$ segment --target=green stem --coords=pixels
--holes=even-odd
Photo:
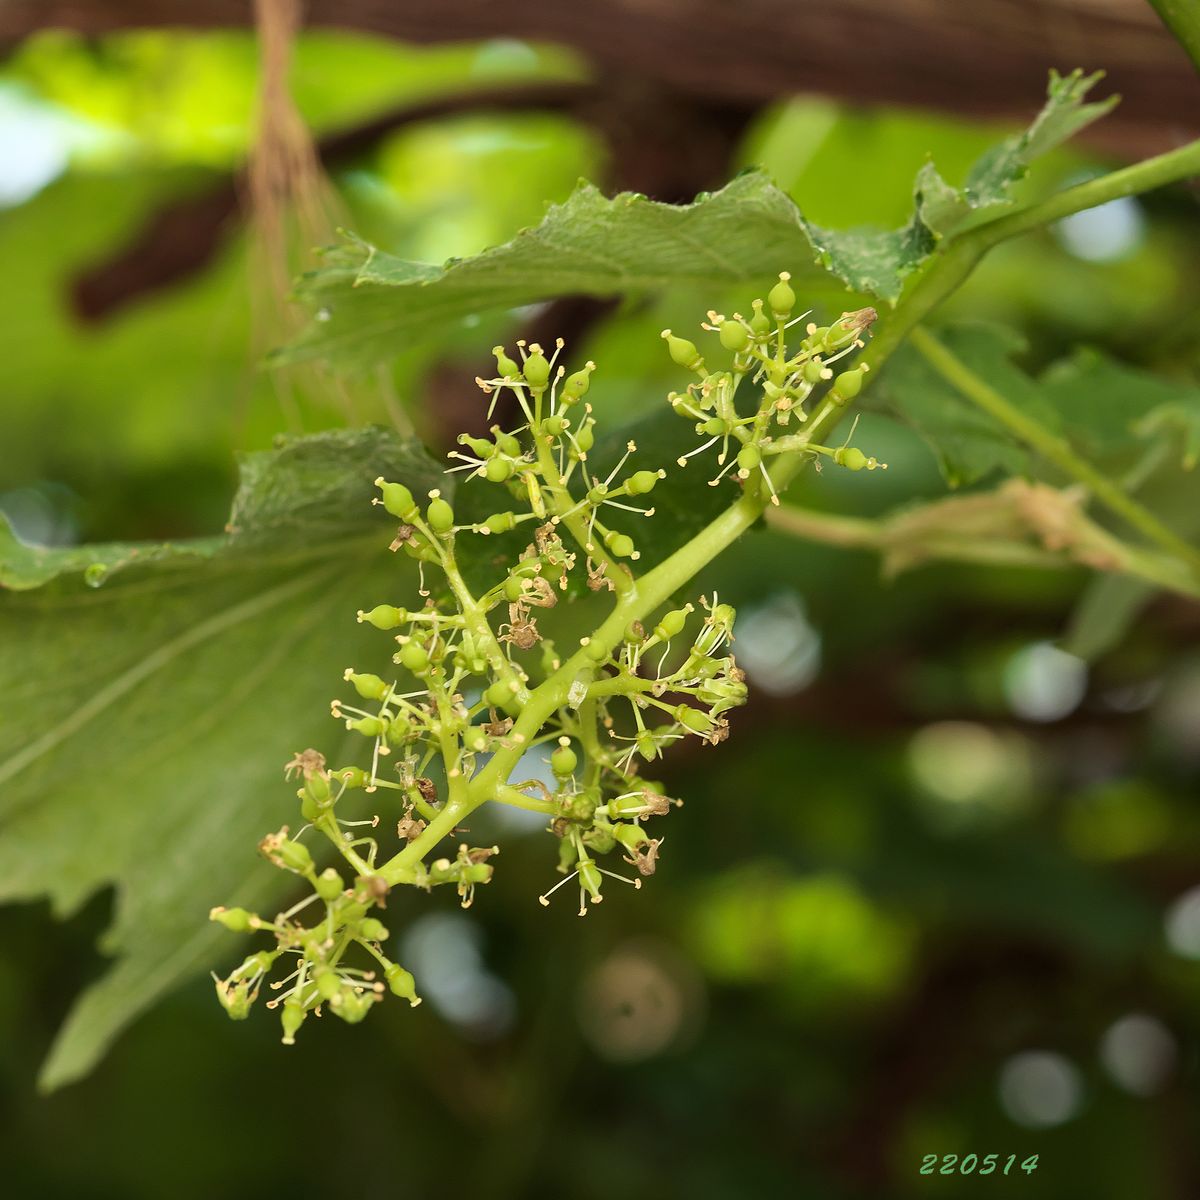
[[[492,798],[499,802],[522,809],[552,816],[557,816],[561,814],[561,808],[552,801],[539,799],[528,796],[509,785],[500,785]]]
[[[574,498],[558,470],[552,454],[541,433],[531,430],[538,462],[541,469],[553,512],[566,527],[583,552],[605,566],[606,575],[613,583],[618,595],[625,593],[631,585],[630,575],[618,566],[604,547],[594,539],[589,540],[586,524],[577,513],[571,511],[575,506]]]
[[[962,284],[989,250],[1006,240],[1070,215],[1123,197],[1143,192],[1200,174],[1200,139],[1187,145],[1061,191],[1047,199],[981,224],[946,242],[931,259],[864,352],[860,360],[873,369],[880,367],[915,327]]]
[[[876,371],[921,321],[964,281],[987,251],[1002,241],[1076,212],[1200,173],[1200,141],[1071,188],[1034,205],[980,225],[950,240],[937,252],[865,350],[861,360]],[[619,587],[619,601],[594,636],[614,646],[630,621],[648,616],[759,519],[766,505],[763,489],[757,483],[685,545],[640,579]],[[573,680],[593,666],[581,649],[531,694],[513,728],[513,748],[500,751],[471,781],[463,799],[450,801],[423,833],[380,869],[385,877],[419,862],[462,819],[505,785],[516,762],[548,718],[563,705]],[[806,441],[821,441],[840,419],[845,409],[827,399],[821,402],[806,426]],[[783,489],[811,457],[802,448],[774,460],[771,470],[776,488]],[[1186,551],[1187,561],[1193,561],[1196,552],[1160,525],[1157,530]],[[1134,504],[1121,492],[1122,507]]]
[[[1197,70],[1200,70],[1200,9],[1195,0],[1148,0],[1164,23],[1188,54]]]
[[[510,664],[484,612],[462,578],[451,550],[443,559],[443,570],[459,604],[467,627],[480,642],[490,664],[504,683],[517,688],[516,695],[523,698],[527,693],[524,683]]]
[[[788,535],[843,548],[861,549],[900,557],[899,570],[932,559],[976,565],[1048,569],[1098,565],[1082,557],[1056,552],[1011,538],[922,529],[919,540],[914,540],[912,525],[920,529],[923,509],[907,509],[891,517],[874,520],[822,513],[787,505],[765,513],[770,527]],[[1082,513],[1078,515],[1090,547],[1103,548],[1107,569],[1139,578],[1192,599],[1200,598],[1200,578],[1175,559],[1123,543],[1085,518]]]
[[[1043,457],[1086,486],[1100,502],[1169,553],[1200,571],[1200,551],[1173,532],[1149,511],[1073,450],[1069,443],[1023,411],[976,374],[926,330],[917,327],[910,334],[913,345],[935,371],[965,397],[1013,433]]]

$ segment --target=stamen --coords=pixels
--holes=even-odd
[[[545,907],[549,905],[549,898],[553,893],[576,877],[579,873],[577,869],[566,876],[545,893],[538,897],[540,904]]]
[[[728,462],[714,479],[708,481],[708,486],[713,487],[717,486],[722,478],[737,465],[736,457]]]
[[[633,886],[636,890],[640,890],[642,886],[642,882],[640,878],[629,878],[618,874],[597,865],[597,870],[603,875],[608,877]]]
[[[676,459],[679,466],[686,466],[686,460],[693,456],[702,452],[712,446],[719,440],[717,436],[713,436],[706,442]]]
[[[606,487],[610,485],[617,474],[632,452],[636,451],[636,445],[632,440],[627,443],[626,451],[604,482]]]
[[[317,892],[313,892],[306,898],[295,905],[290,909],[278,916],[275,920],[280,921],[287,920],[318,898]]]
[[[766,468],[765,462],[760,462],[759,465],[760,470],[766,482],[771,498],[771,503],[776,506],[780,506],[780,502],[775,490],[769,474]]]

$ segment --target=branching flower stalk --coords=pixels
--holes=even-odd
[[[490,439],[461,436],[451,469],[501,489],[505,501],[481,523],[464,524],[436,488],[423,507],[404,484],[378,479],[379,502],[400,523],[390,549],[418,560],[423,604],[410,609],[383,602],[358,614],[360,620],[395,636],[397,678],[346,670],[355,699],[333,701],[332,715],[364,739],[363,763],[332,768],[316,749],[299,752],[284,769],[299,782],[301,829],[284,828],[263,838],[259,849],[273,864],[308,881],[309,897],[270,920],[241,908],[214,908],[211,917],[232,931],[272,934],[275,946],[252,954],[215,987],[231,1017],[245,1018],[270,973],[287,1044],[312,1012],[356,1022],[388,991],[419,1004],[414,977],[384,952],[389,933],[378,915],[394,888],[453,886],[465,908],[492,877],[497,846],[442,845],[477,807],[491,801],[541,813],[556,843],[560,880],[538,898],[545,905],[561,887],[577,891],[581,917],[614,880],[637,888],[654,873],[663,840],[659,823],[679,802],[641,772],[675,742],[690,737],[715,746],[729,735],[729,713],[746,700],[746,683],[731,651],[735,612],[715,596],[669,609],[669,600],[778,498],[778,491],[805,461],[857,470],[882,466],[858,448],[821,446],[807,432],[809,399],[822,390],[825,405],[843,406],[859,395],[867,366],[845,366],[876,317],[871,308],[844,314],[828,327],[807,323],[794,350],[787,344],[796,301],[786,272],[747,317],[711,312],[701,327],[715,336],[727,365],[712,370],[693,342],[663,331],[672,361],[695,377],[668,401],[695,429],[700,443],[674,466],[695,472],[702,460],[715,459],[712,486],[737,486],[728,508],[681,549],[642,574],[634,522],[654,515],[648,499],[668,473],[661,464],[641,465],[634,443],[603,478],[589,460],[596,432],[589,392],[594,363],[570,373],[537,345],[517,344],[518,358],[496,347],[496,376],[478,382],[491,407],[507,389],[524,419],[515,430],[492,426]],[[538,616],[565,596],[573,579],[612,595],[613,605],[598,627],[561,652],[538,629]],[[465,582],[456,551],[462,539],[511,535],[518,530],[528,540],[479,595]],[[383,820],[348,821],[342,798],[357,790],[392,797],[397,849],[387,855],[381,846]],[[528,777],[526,754],[546,747],[554,786]],[[319,871],[308,839],[329,842],[342,863]]]

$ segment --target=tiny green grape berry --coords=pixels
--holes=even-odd
[[[490,430],[500,451],[514,459],[520,457],[522,450],[520,442],[514,435],[503,432],[498,426],[493,425]]]
[[[667,641],[679,635],[685,626],[686,620],[691,610],[689,606],[667,612],[661,619],[654,629],[654,636],[660,641]]]
[[[546,433],[554,437],[557,437],[564,433],[568,427],[569,423],[568,419],[560,414],[556,414],[547,418],[542,422],[543,429]]]
[[[486,439],[474,437],[464,433],[458,436],[458,444],[466,446],[475,454],[482,459],[490,459],[496,452],[497,448],[494,443]]]
[[[360,697],[370,700],[381,701],[388,694],[389,686],[382,678],[373,674],[356,674],[351,667],[345,671],[343,678],[352,685]]]
[[[487,688],[483,695],[485,702],[492,708],[504,708],[514,699],[514,694],[508,683],[500,679]]]
[[[635,544],[630,536],[611,530],[604,540],[606,545],[613,556],[619,558],[627,558],[633,556],[635,552]]]
[[[230,908],[220,906],[212,908],[209,915],[210,920],[216,921],[232,932],[239,933],[249,932],[254,928],[252,914],[243,908],[238,907]]]
[[[506,600],[510,603],[517,603],[521,598],[524,592],[524,587],[523,580],[519,577],[509,575],[504,582],[503,589]]]
[[[724,436],[730,432],[730,425],[728,421],[718,417],[712,417],[704,422],[702,428],[703,433],[710,436]]]
[[[640,470],[631,475],[625,482],[625,488],[630,495],[641,495],[648,494],[665,475],[664,471]]]
[[[801,369],[802,376],[805,382],[813,386],[825,377],[825,373],[827,369],[821,361],[817,358],[813,358],[806,362]]]
[[[499,376],[506,379],[515,379],[520,373],[520,367],[507,353],[504,347],[498,345],[493,348],[492,352],[495,357]]]
[[[307,791],[302,789],[299,793],[301,800],[301,812],[305,821],[311,823],[315,823],[319,818],[322,812],[322,807],[309,795]]]
[[[336,870],[330,867],[321,872],[318,876],[315,883],[315,890],[320,898],[328,903],[336,899],[344,890],[343,880]]]
[[[306,778],[304,788],[305,793],[320,805],[327,805],[331,800],[331,790],[329,780],[323,773],[315,772]]]
[[[281,1015],[281,1024],[283,1031],[282,1043],[286,1045],[293,1045],[295,1041],[295,1036],[307,1015],[297,994],[293,994],[283,1003]]]
[[[485,476],[490,482],[499,483],[506,481],[514,474],[514,467],[512,461],[505,457],[495,456],[488,460],[484,469]]]
[[[454,514],[451,505],[436,492],[431,494],[431,500],[426,512],[426,518],[430,527],[435,533],[444,534],[450,531],[454,524]]]
[[[737,456],[737,462],[739,469],[739,475],[745,479],[751,472],[759,466],[762,460],[762,453],[758,446],[751,444],[742,447]]]
[[[530,351],[525,360],[523,371],[525,379],[533,390],[542,390],[548,382],[550,371],[550,366],[539,345],[534,344],[530,347]]]
[[[387,940],[390,931],[377,919],[368,917],[360,921],[358,927],[358,935],[364,940],[377,942]]]
[[[582,425],[575,435],[575,443],[579,450],[585,454],[591,450],[594,444],[594,423],[590,420]]]
[[[724,348],[735,352],[743,350],[749,342],[750,332],[742,322],[734,320],[725,320],[719,327],[719,339]]]
[[[329,967],[323,965],[313,969],[312,980],[321,999],[327,1002],[332,1000],[340,991],[341,983],[337,973]]]
[[[678,366],[697,371],[703,367],[703,359],[694,343],[686,339],[674,336],[670,330],[663,330],[661,336],[667,341],[670,357]]]
[[[763,311],[763,302],[759,298],[752,302],[753,314],[749,321],[750,329],[755,336],[762,337],[771,330],[771,321]]]
[[[359,623],[366,622],[381,630],[389,630],[398,627],[408,620],[408,613],[404,608],[388,605],[379,605],[368,611],[358,611],[357,618]]]
[[[367,774],[363,768],[356,766],[348,766],[336,769],[331,772],[331,778],[338,780],[346,788],[360,788],[365,786],[367,779]]]
[[[620,823],[614,827],[614,836],[616,841],[629,851],[635,853],[648,843],[651,839],[639,825],[627,823]]]
[[[789,272],[780,272],[779,281],[768,293],[767,300],[773,314],[778,320],[784,320],[790,315],[795,305],[796,299],[795,294],[789,283],[791,277]]]
[[[381,475],[375,481],[375,486],[381,490],[382,496],[380,501],[390,514],[404,521],[409,521],[417,514],[418,509],[410,490],[402,484],[386,482]]]
[[[601,889],[601,877],[600,872],[594,861],[589,858],[581,857],[578,861],[579,880],[581,886],[595,904],[602,900]]]
[[[398,655],[401,664],[408,670],[415,674],[423,672],[429,667],[429,655],[425,648],[415,641],[409,641],[401,647]]]
[[[845,447],[835,452],[834,457],[836,463],[854,472],[861,470],[868,465],[868,458],[862,451],[854,447]]]
[[[830,393],[830,399],[839,404],[844,404],[857,397],[861,390],[863,383],[863,378],[867,369],[866,364],[841,373],[835,378]]]
[[[595,364],[589,361],[582,369],[567,376],[564,381],[560,396],[563,403],[569,405],[574,404],[588,392],[590,385],[590,375],[595,369]]]
[[[388,986],[394,995],[409,1000],[411,1006],[415,1007],[421,1003],[421,998],[416,994],[414,978],[411,973],[398,964],[392,962],[385,970],[384,975]]]
[[[585,654],[592,661],[598,664],[603,663],[610,655],[609,647],[602,641],[597,638],[591,638],[585,647]]]
[[[483,522],[484,526],[489,532],[498,534],[512,530],[516,522],[516,515],[512,512],[494,513]]]
[[[569,738],[561,737],[558,746],[551,755],[551,767],[554,774],[559,780],[564,780],[572,776],[577,766],[577,755],[571,747]]]
[[[369,716],[361,718],[347,720],[346,725],[347,729],[357,732],[367,737],[373,738],[382,735],[386,728],[386,722],[378,717]]]
[[[312,869],[313,863],[311,853],[304,844],[286,838],[277,847],[276,852],[280,860],[287,868],[300,873],[305,873]]]
[[[674,715],[677,722],[692,732],[703,735],[712,732],[713,722],[708,714],[700,710],[682,703],[675,708]]]

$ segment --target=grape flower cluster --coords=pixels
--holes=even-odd
[[[419,1004],[414,977],[384,952],[390,937],[382,918],[393,888],[453,886],[464,908],[492,877],[498,847],[453,843],[463,819],[485,802],[506,804],[542,814],[556,845],[559,882],[538,898],[545,905],[559,888],[574,883],[582,917],[612,880],[636,887],[654,874],[663,841],[659,824],[680,802],[642,772],[674,742],[690,737],[715,746],[729,735],[729,713],[747,700],[746,681],[731,652],[735,612],[715,596],[670,608],[670,599],[707,559],[686,550],[639,576],[637,540],[623,529],[654,513],[647,500],[667,474],[660,464],[641,465],[633,442],[603,479],[591,466],[596,421],[587,399],[595,364],[567,372],[560,342],[549,358],[538,344],[517,343],[517,358],[496,346],[496,374],[477,381],[489,403],[489,421],[504,392],[519,415],[516,429],[492,425],[489,438],[461,435],[451,471],[492,484],[504,498],[483,521],[463,523],[439,488],[420,501],[405,484],[379,478],[377,500],[398,524],[390,549],[418,561],[421,580],[414,608],[379,602],[357,618],[395,638],[391,677],[346,669],[349,698],[332,702],[332,716],[363,739],[361,763],[333,767],[315,748],[298,752],[284,769],[298,785],[300,826],[263,837],[259,851],[277,867],[304,879],[311,890],[296,905],[270,919],[238,907],[214,907],[210,917],[233,932],[270,934],[274,945],[251,954],[225,978],[215,978],[218,998],[232,1018],[245,1018],[268,977],[287,1045],[309,1015],[325,1012],[355,1023],[388,992]],[[818,386],[839,405],[857,396],[866,366],[834,373],[832,365],[858,347],[875,314],[867,308],[820,328],[810,323],[796,353],[785,346],[795,300],[786,273],[747,318],[709,313],[703,328],[715,333],[731,365],[711,372],[693,342],[664,331],[671,360],[698,378],[668,400],[704,440],[678,463],[715,448],[720,472],[763,505],[777,500],[770,464],[788,453],[857,470],[880,465],[857,449],[819,447],[794,430],[806,420],[805,403]],[[539,628],[539,616],[565,598],[573,578],[592,591],[611,594],[612,609],[594,630],[560,650]],[[498,537],[513,547],[486,591],[468,587],[457,554],[464,539]],[[345,797],[356,792],[387,798],[396,838],[389,852],[381,844],[382,817],[350,821]],[[548,757],[549,773],[524,780],[531,750]],[[319,868],[313,844],[331,846],[335,865]],[[736,394],[748,379],[754,407]]]

